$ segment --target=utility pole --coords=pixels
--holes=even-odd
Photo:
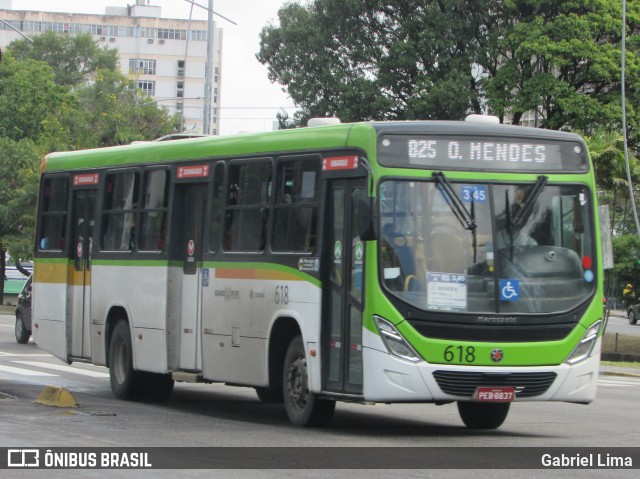
[[[213,20],[213,0],[209,0],[208,5],[207,18],[208,22],[207,37],[207,56],[205,68],[205,80],[204,95],[205,99],[204,104],[203,127],[203,134],[207,135],[210,134],[210,124],[212,104],[212,77],[213,53],[213,39],[214,35]]]

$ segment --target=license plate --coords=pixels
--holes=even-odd
[[[480,402],[510,402],[514,400],[515,396],[515,388],[511,387],[477,387],[473,396],[473,400]]]

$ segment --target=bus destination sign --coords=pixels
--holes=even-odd
[[[567,141],[509,138],[483,138],[443,136],[434,136],[384,135],[379,144],[381,162],[387,166],[428,168],[433,169],[509,170],[528,170],[587,171],[586,152],[580,143]]]

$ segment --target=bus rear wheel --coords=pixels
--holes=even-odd
[[[139,383],[142,378],[140,374],[135,371],[133,367],[133,355],[129,327],[126,321],[120,320],[116,324],[111,338],[109,352],[109,365],[110,381],[113,394],[118,398],[127,400],[136,399],[138,395]]]
[[[322,399],[309,391],[307,363],[303,342],[301,336],[297,336],[290,342],[285,358],[283,376],[284,403],[287,414],[292,424],[303,427],[316,426],[325,426],[331,419],[335,409],[335,401]]]
[[[458,409],[461,419],[468,428],[473,429],[495,429],[502,425],[508,414],[510,403],[478,403],[474,402],[458,401]]]

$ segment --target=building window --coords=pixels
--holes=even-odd
[[[155,38],[156,36],[156,29],[151,27],[140,27],[139,32],[139,36],[143,38]]]
[[[136,82],[136,87],[141,90],[142,90],[143,93],[152,96],[156,95],[155,94],[155,81],[140,80]]]
[[[207,37],[207,31],[205,30],[192,30],[191,33],[191,40],[198,41],[206,41]]]
[[[177,76],[180,77],[184,77],[185,71],[185,61],[183,60],[178,60],[177,65]]]
[[[173,39],[186,40],[186,30],[159,28],[157,31],[157,38],[162,39]]]
[[[129,73],[138,73],[152,75],[156,75],[156,60],[146,59],[129,59]]]

